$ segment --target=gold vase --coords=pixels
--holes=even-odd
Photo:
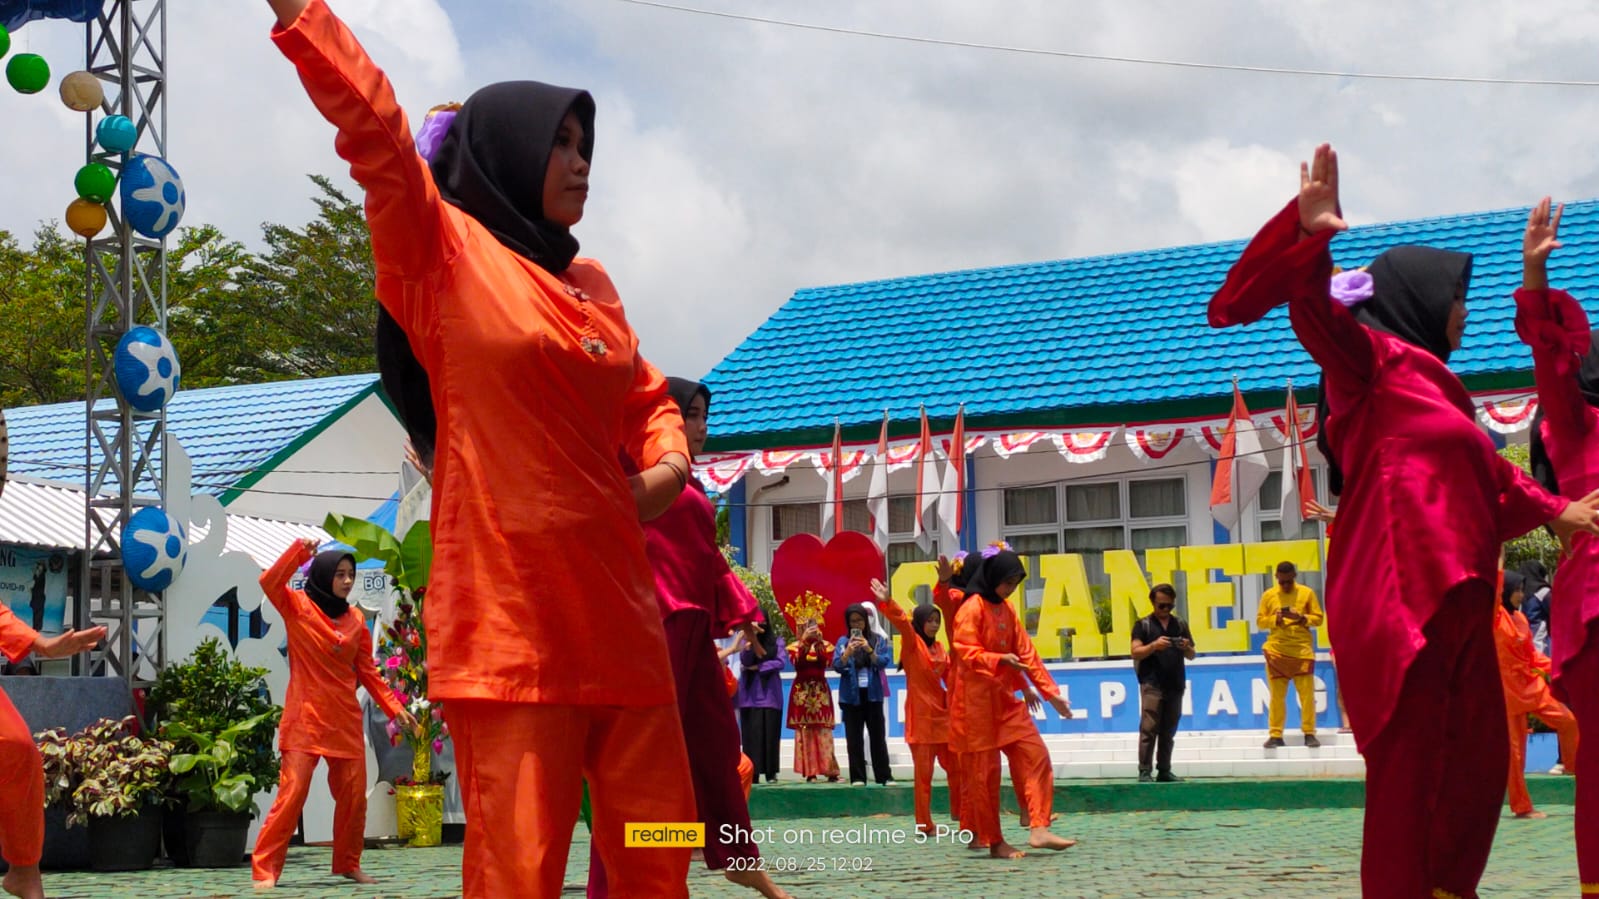
[[[413,780],[420,785],[396,787],[398,835],[413,847],[428,847],[441,845],[443,790],[441,785],[429,783],[431,776],[431,745],[425,741],[413,741]]]

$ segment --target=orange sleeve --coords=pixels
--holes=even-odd
[[[624,402],[624,428],[627,453],[642,470],[656,465],[665,455],[675,452],[689,458],[689,452],[681,413],[676,402],[668,395],[666,380],[657,369],[641,356],[636,356],[634,378],[631,390]]]
[[[893,625],[901,636],[901,651],[902,665],[904,653],[911,652],[921,657],[923,662],[931,668],[931,659],[924,641],[916,634],[912,617],[896,602],[891,599],[886,602],[877,602],[876,605]]]
[[[988,651],[983,647],[978,627],[979,610],[957,615],[954,633],[954,651],[963,663],[986,676],[995,677],[1000,676],[1000,659],[1002,654]],[[963,613],[968,611],[963,607]]]
[[[39,634],[15,615],[4,602],[0,602],[0,652],[13,661],[17,661],[30,654]]]
[[[300,597],[297,591],[290,589],[289,585],[298,568],[312,557],[310,550],[301,541],[295,541],[274,564],[271,568],[262,574],[259,580],[260,585],[267,598],[285,618],[298,618],[301,614]]]
[[[432,332],[435,318],[432,291],[425,286],[458,253],[463,243],[464,222],[441,199],[425,161],[418,155],[407,119],[397,102],[390,82],[323,0],[313,0],[291,26],[274,28],[273,41],[294,65],[313,104],[336,129],[335,151],[350,164],[352,177],[365,190],[365,207],[377,277],[377,297],[413,339]]]
[[[1018,621],[1015,631],[1016,635],[1016,654],[1026,667],[1028,677],[1045,699],[1052,699],[1059,695],[1059,689],[1052,676],[1042,662],[1033,643],[1025,630]]]
[[[385,682],[378,670],[373,659],[373,643],[370,632],[363,622],[359,640],[360,644],[356,662],[356,673],[358,681],[389,718],[397,717],[402,708],[389,685]]]
[[[946,582],[936,583],[933,590],[933,600],[940,612],[944,627],[946,640],[953,646],[954,636],[955,617],[964,598],[964,593],[959,596],[955,595],[958,591],[953,591],[950,584]]]

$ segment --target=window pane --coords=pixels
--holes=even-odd
[[[1119,482],[1105,484],[1067,485],[1066,490],[1067,522],[1108,521],[1121,519]]]
[[[915,497],[889,497],[889,530],[895,534],[914,534],[915,510]]]
[[[1006,526],[1051,525],[1057,523],[1057,492],[1055,487],[1043,487],[1008,489],[1004,490],[1004,522]]]
[[[1258,499],[1259,509],[1263,512],[1277,512],[1281,506],[1282,470],[1272,470],[1262,485]]]
[[[914,541],[890,543],[886,555],[888,566],[891,573],[898,565],[909,562],[933,561],[937,558],[936,552],[923,552],[919,546]]]
[[[1053,554],[1058,552],[1059,543],[1057,535],[1053,533],[1045,534],[1028,534],[1007,536],[1005,540],[1017,554],[1025,556],[1033,556],[1047,554]]]
[[[811,503],[777,504],[771,508],[773,542],[779,542],[796,534],[805,533],[820,536],[820,505]]]
[[[1187,526],[1168,526],[1166,527],[1137,528],[1131,529],[1131,549],[1142,554],[1147,549],[1157,548],[1178,547],[1187,545]]]
[[[1081,553],[1102,552],[1106,550],[1124,548],[1124,530],[1121,526],[1105,527],[1071,528],[1064,531],[1064,544],[1066,553]]]
[[[844,530],[853,531],[869,535],[872,531],[871,514],[866,500],[847,500],[844,505]]]
[[[1138,480],[1129,482],[1129,497],[1130,515],[1134,518],[1179,517],[1186,515],[1186,480],[1181,478],[1153,480]]]
[[[1319,539],[1320,535],[1319,523],[1313,521],[1304,521],[1296,535],[1285,535],[1282,523],[1278,520],[1263,520],[1259,522],[1261,541],[1278,541],[1292,539]]]

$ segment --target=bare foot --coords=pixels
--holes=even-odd
[[[1030,833],[1029,846],[1036,849],[1063,850],[1076,845],[1076,840],[1067,839],[1054,834],[1046,827],[1033,827]]]
[[[725,878],[732,883],[747,887],[755,890],[768,899],[794,899],[791,895],[776,885],[765,871],[736,871],[730,868],[724,871]]]
[[[39,868],[37,864],[28,866],[13,866],[0,884],[6,892],[22,899],[45,899]]]
[[[1540,811],[1533,810],[1528,812],[1516,814],[1515,817],[1519,819],[1544,819],[1548,817],[1546,814]]]
[[[989,848],[990,857],[1000,859],[1019,859],[1025,857],[1026,853],[1021,851],[1002,840]]]
[[[254,889],[258,891],[263,891],[275,889],[277,882],[276,878],[268,878],[266,879],[258,879],[253,882]]]
[[[355,882],[361,884],[375,884],[379,882],[359,868],[346,872],[341,875]]]

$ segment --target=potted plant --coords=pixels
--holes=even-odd
[[[380,560],[391,577],[398,595],[395,619],[382,630],[377,650],[377,664],[397,698],[425,729],[422,735],[404,734],[390,721],[388,732],[394,746],[403,738],[413,750],[413,776],[397,778],[394,787],[399,835],[413,846],[435,846],[441,843],[444,772],[434,770],[433,757],[441,753],[448,734],[442,706],[427,699],[427,638],[422,612],[433,557],[429,522],[415,522],[401,541],[386,529],[372,522],[330,513],[323,528],[337,540],[351,547],[358,558]]]
[[[228,867],[243,864],[255,793],[272,788],[278,781],[279,760],[272,741],[282,708],[272,703],[265,682],[266,669],[241,665],[217,639],[203,642],[185,661],[162,670],[151,693],[151,704],[163,735],[174,743],[173,773],[179,775],[171,796],[164,828],[167,853],[175,864],[186,867]],[[203,753],[212,754],[208,761],[188,760]]]
[[[170,782],[169,764],[172,744],[160,738],[139,736],[138,719],[131,715],[120,720],[102,719],[70,736],[60,727],[37,735],[44,761],[48,803],[64,804],[68,807],[67,826],[88,825],[90,867],[97,871],[124,871],[148,868],[160,852],[161,830],[160,806]]]

